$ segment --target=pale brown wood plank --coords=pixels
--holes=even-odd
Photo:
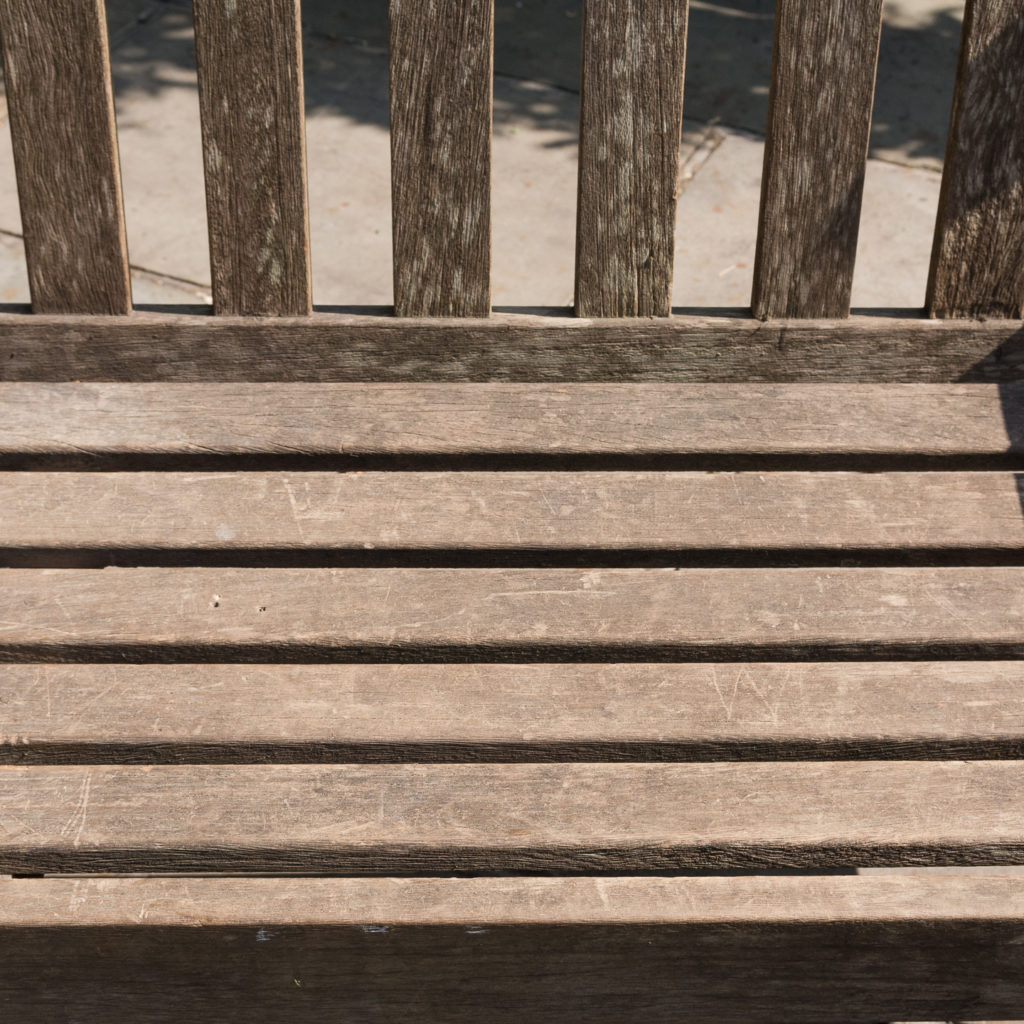
[[[242,871],[289,870],[390,873],[533,870],[630,872],[648,870],[1024,863],[1024,761],[849,761],[796,763],[349,765],[0,767],[0,872]]]
[[[196,52],[203,137],[214,310],[221,315],[305,315],[312,311],[308,223],[300,13],[298,0],[257,0],[244,3],[220,0],[194,0]]]
[[[185,388],[163,384],[0,384],[0,460],[31,466],[35,456],[81,466],[131,463],[133,458],[187,459],[266,456],[289,460],[398,458],[448,460],[520,458],[538,461],[565,458],[572,467],[621,459],[647,459],[715,468],[748,459],[788,464],[805,460],[817,466],[900,464],[917,459],[966,467],[1019,464],[1024,448],[1024,384],[895,385],[617,384],[192,384]]]
[[[236,318],[146,313],[125,320],[46,318],[7,314],[0,318],[0,375],[6,381],[199,381],[412,382],[712,382],[779,383],[1015,381],[1024,378],[1024,331],[1018,322],[993,321],[983,323],[875,316],[854,317],[849,320],[762,322],[747,317],[680,317],[640,320],[600,320],[524,314],[499,314],[485,320],[397,320],[391,317],[321,314],[307,318]]]
[[[33,311],[45,314],[125,314],[131,310],[131,296],[105,14],[104,0],[1,0],[0,15],[4,73]]]
[[[487,316],[490,311],[490,199],[494,0],[389,0],[394,307],[397,316]]]
[[[742,660],[1018,657],[1024,656],[1024,568],[872,569],[313,569],[147,568],[91,570],[0,570],[0,660],[94,660],[187,661],[207,658],[233,661],[412,660]]]
[[[1024,105],[1024,11],[1016,0],[967,0],[957,82],[947,148],[926,305],[931,315],[938,317],[1024,317],[1024,117],[1020,116]]]
[[[956,1020],[966,1015],[1013,1018],[1024,1004],[1024,953],[1018,940],[1024,921],[1019,880],[1007,877],[835,877],[790,878],[160,879],[0,880],[0,999],[21,1024],[51,1024],[61,1013],[84,1024],[109,1024],[112,1001],[133,1022],[166,1024],[169,1010],[182,1019],[317,1024],[349,1019],[381,1024],[398,1019],[435,1024],[439,1016],[456,1024],[582,1021],[675,1024],[682,1020],[751,1024],[843,1022],[853,1020]]]
[[[920,759],[1024,757],[1024,670],[1018,662],[470,665],[0,665],[0,764],[34,764],[541,761],[669,761],[863,758]]]
[[[362,553],[369,551],[444,552],[803,552],[856,551],[888,553],[998,551],[1006,556],[1024,547],[1024,524],[1018,473],[663,473],[659,472],[231,473],[0,473],[0,558],[17,558],[20,552],[130,551],[140,553],[197,549],[213,553],[262,549]]]
[[[779,0],[776,6],[775,41],[752,302],[754,315],[763,319],[781,317],[845,317],[849,314],[881,23],[882,0],[866,0],[852,4],[839,0]]]
[[[586,0],[583,7],[583,35],[575,301],[576,314],[585,317],[664,316],[670,315],[678,161],[681,140],[687,16],[687,0]]]

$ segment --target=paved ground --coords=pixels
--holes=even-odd
[[[497,0],[494,166],[494,301],[497,306],[568,305],[572,292],[580,0]],[[749,302],[771,52],[772,0],[692,0],[685,108],[687,119],[678,219],[674,303],[678,306],[743,306]],[[317,305],[391,303],[385,3],[381,0],[304,0],[314,292]],[[130,249],[138,303],[208,302],[209,277],[197,102],[189,7],[183,0],[108,0]],[[887,3],[854,305],[916,307],[922,303],[958,42],[962,0],[891,0]],[[0,131],[0,302],[28,300],[9,138]]]

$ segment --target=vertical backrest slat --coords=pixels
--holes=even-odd
[[[305,153],[301,36],[298,0],[194,0],[197,64],[204,153],[214,309],[217,314],[252,315],[308,315],[312,308]]]
[[[756,317],[842,318],[849,315],[880,33],[882,0],[778,0],[776,7],[775,41],[752,302]]]
[[[681,134],[687,15],[687,0],[584,0],[575,302],[576,314],[584,317],[666,316],[670,314],[677,176]]]
[[[397,316],[488,316],[490,311],[490,208],[493,51],[493,0],[391,0],[389,8],[394,304]]]
[[[0,0],[0,33],[3,45],[4,72],[33,311],[51,314],[125,314],[131,311],[131,295],[105,13],[103,0]]]
[[[1018,0],[967,0],[959,66],[926,301],[928,313],[935,317],[1021,317],[1024,313],[1024,5]]]

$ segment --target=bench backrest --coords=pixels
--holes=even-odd
[[[127,314],[131,298],[105,17],[102,0],[0,0],[0,28],[34,313]],[[752,302],[756,318],[844,318],[849,312],[883,0],[779,0]],[[299,0],[195,0],[196,53],[203,134],[214,306],[216,314],[307,316],[312,313]],[[669,316],[688,0],[584,0],[575,314],[584,317]],[[395,313],[401,317],[487,317],[490,313],[490,154],[493,58],[493,0],[390,0],[390,44]],[[1024,300],[1024,17],[1017,0],[968,0],[953,113],[927,295],[927,315],[934,317],[1021,317]]]

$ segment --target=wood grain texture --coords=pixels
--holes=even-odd
[[[575,299],[576,314],[583,317],[664,316],[670,315],[678,163],[682,125],[683,91],[688,3],[684,0],[586,0],[583,6],[583,33]]]
[[[1024,47],[1024,11],[1016,0],[969,0],[966,7],[957,81],[945,163],[926,305],[931,315],[939,317],[1019,317],[1024,316],[1024,118],[1024,69],[1020,60]]]
[[[131,294],[108,48],[106,16],[103,0],[1,0],[0,13],[4,74],[33,311],[46,314],[127,314],[131,309]]]
[[[48,553],[125,552],[145,562],[148,553],[194,550],[196,555],[267,550],[365,556],[368,552],[541,553],[576,552],[599,556],[613,552],[738,553],[886,553],[891,557],[998,551],[1004,559],[1024,547],[1024,532],[1019,473],[654,473],[650,472],[446,473],[11,473],[0,473],[0,561]]]
[[[974,662],[520,665],[0,665],[0,764],[27,764],[391,762],[634,761],[1024,758],[1024,699],[1021,662]]]
[[[891,385],[607,384],[188,384],[0,384],[0,465],[20,469],[57,464],[70,467],[218,464],[226,467],[254,459],[284,466],[391,464],[380,460],[408,460],[415,465],[474,465],[641,466],[720,468],[731,466],[935,466],[1024,468],[1024,384]]]
[[[46,318],[9,314],[0,317],[0,379],[8,381],[269,382],[546,382],[899,383],[1002,382],[1024,379],[1024,327],[1018,322],[992,321],[985,323],[871,316],[832,321],[763,323],[744,317],[675,317],[656,320],[592,320],[504,313],[485,320],[401,320],[389,317],[321,314],[308,318],[221,318],[202,315],[138,314],[126,320]]]
[[[299,871],[400,874],[531,870],[587,873],[690,869],[740,869],[1024,863],[1024,761],[952,761],[648,764],[539,764],[184,766],[0,766],[0,872]]]
[[[494,0],[389,0],[389,10],[394,308],[398,316],[446,317],[487,317],[490,311],[490,207]]]
[[[776,6],[775,39],[752,303],[755,316],[763,319],[781,317],[845,317],[849,314],[881,23],[882,0],[866,0],[851,5],[840,0],[779,0]]]
[[[559,660],[768,660],[1018,658],[1024,655],[1024,568],[877,569],[311,569],[144,569],[0,570],[0,660],[272,661]]]
[[[212,1018],[230,1024],[325,1024],[343,1019],[379,1024],[396,1020],[456,1024],[582,1021],[591,1024],[676,1024],[680,1019],[731,1024],[840,1024],[854,1020],[961,1020],[978,1017],[1013,1018],[1024,1004],[1024,955],[1019,938],[1024,922],[1019,880],[1007,877],[910,877],[340,879],[88,879],[0,880],[0,1001],[21,1024],[49,1024],[65,1016],[87,1024],[108,1024],[112,999],[128,1019],[148,1024]]]
[[[307,195],[300,14],[298,0],[258,0],[241,4],[231,0],[194,0],[195,41],[202,126],[214,309],[221,315],[305,315],[312,311]]]

